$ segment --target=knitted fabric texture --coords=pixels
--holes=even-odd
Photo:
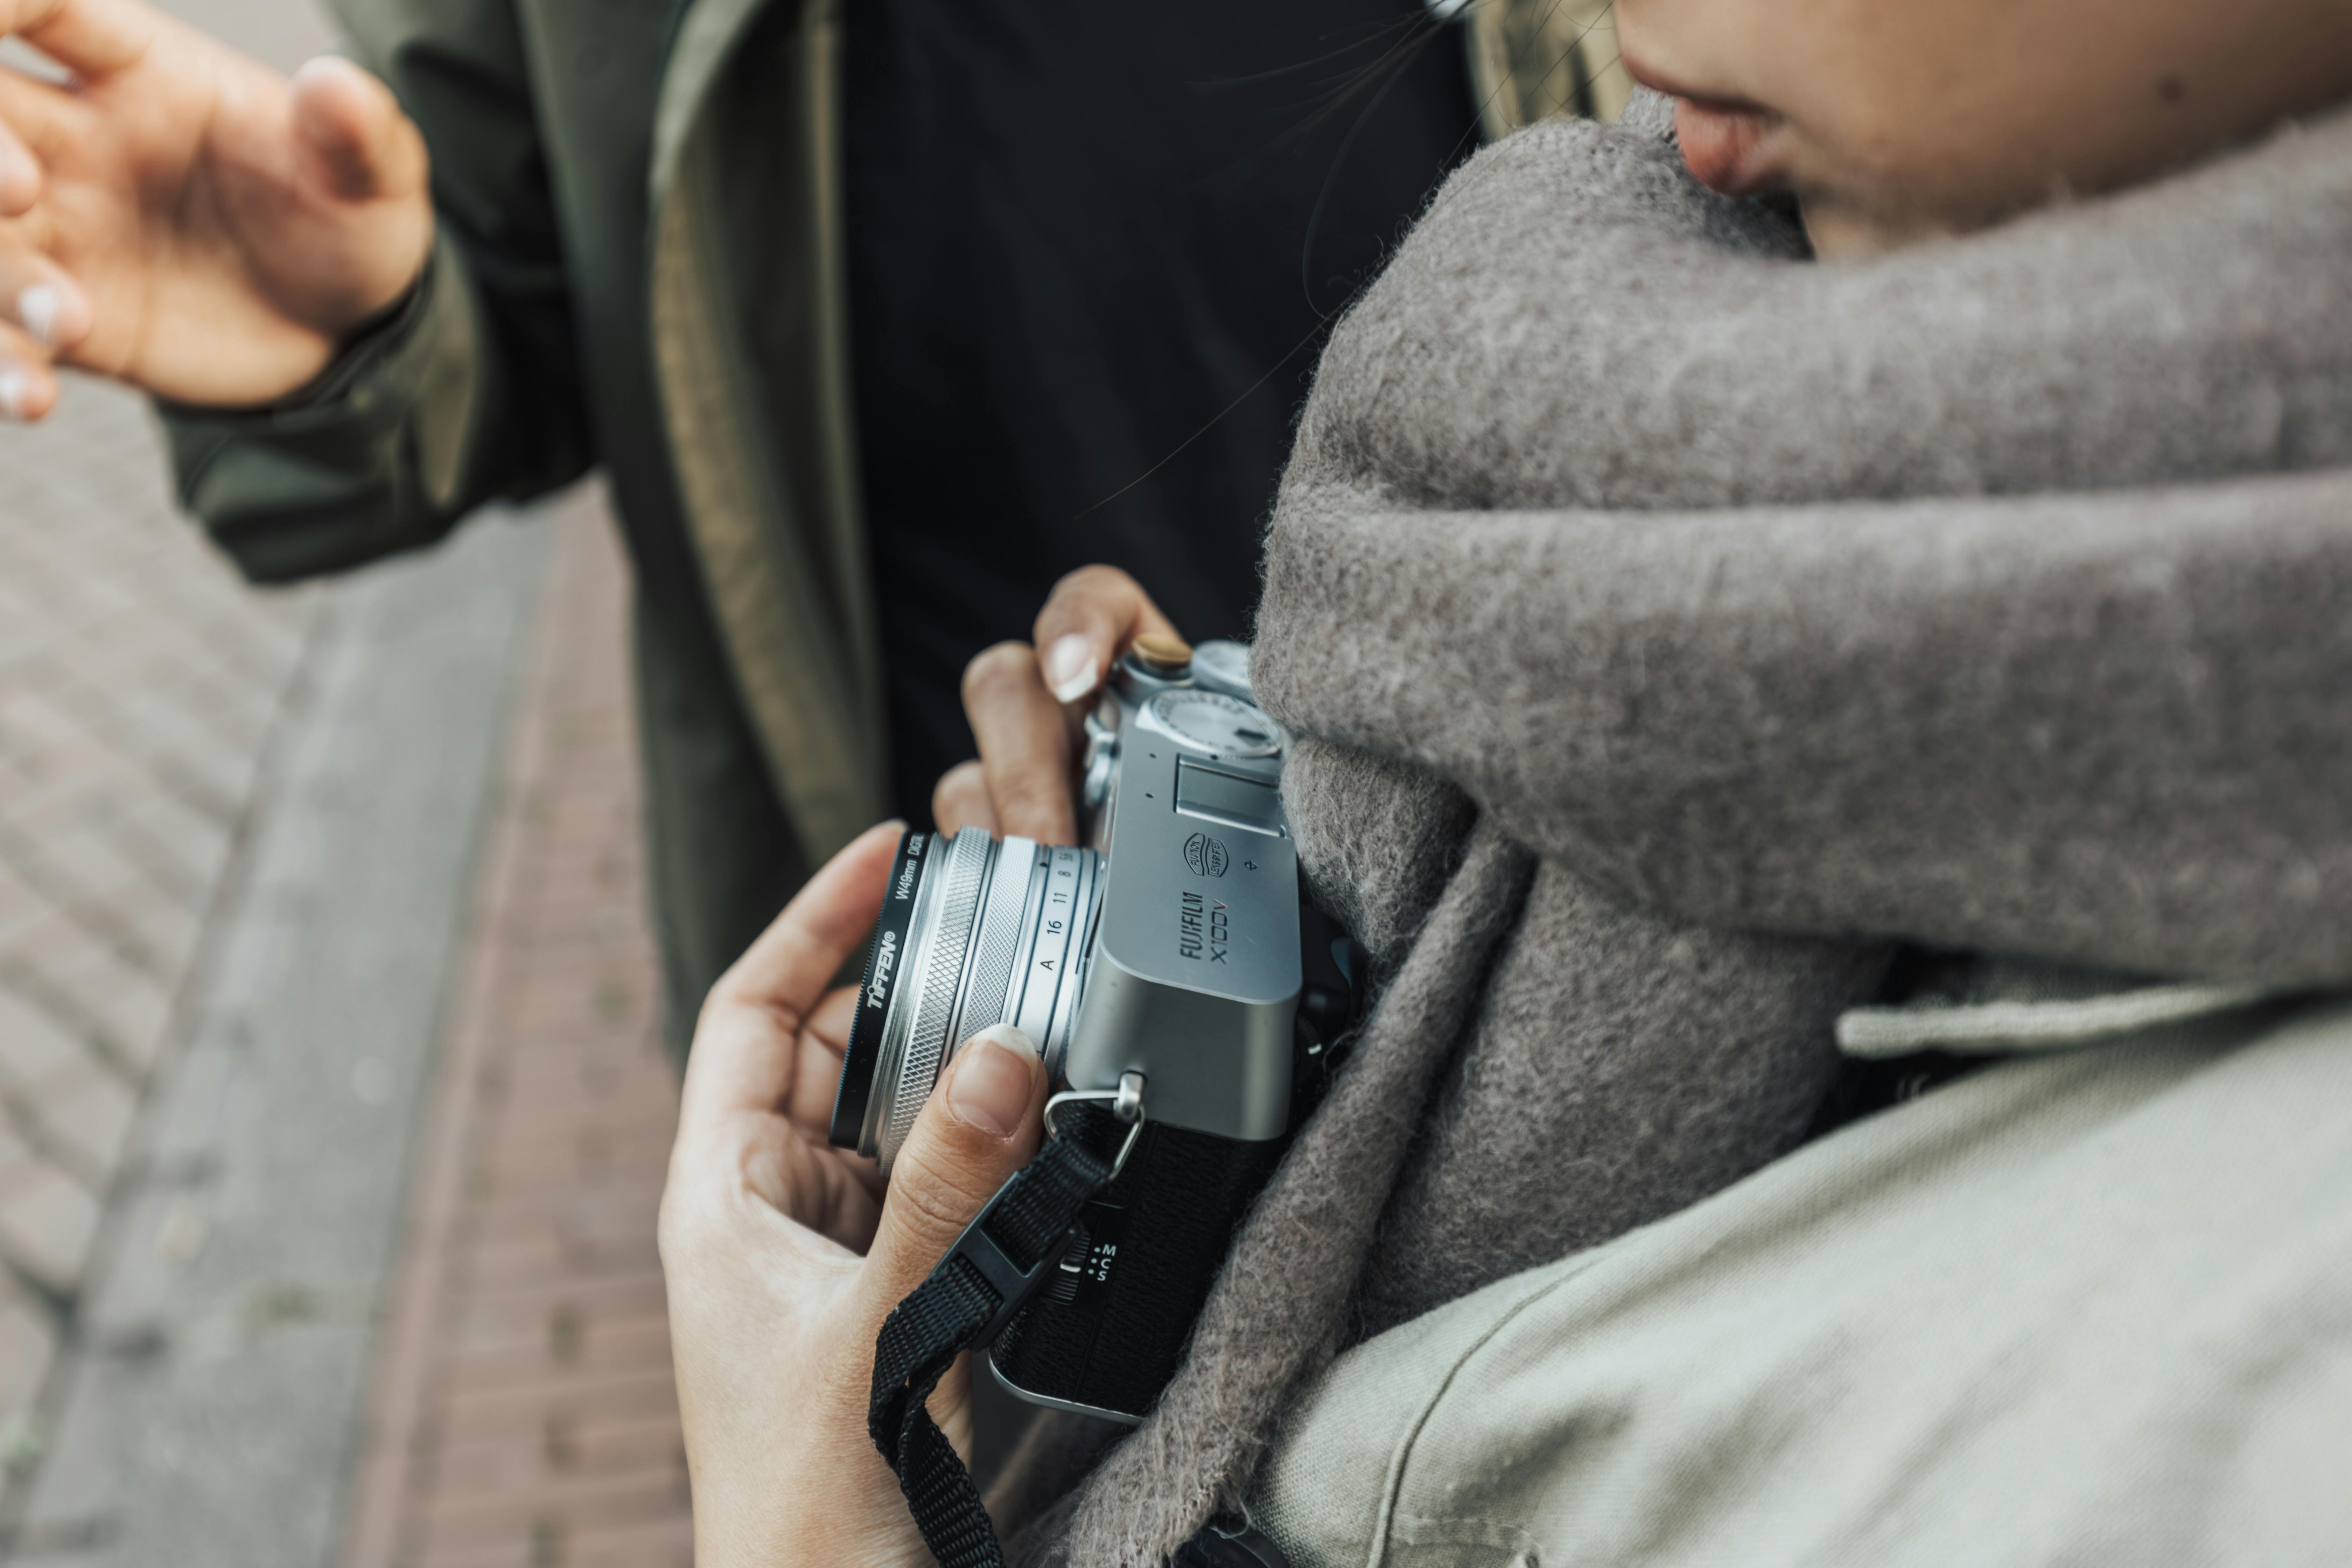
[[[1834,1072],[1833,1018],[1876,985],[1890,937],[2150,973],[2321,984],[2352,976],[2352,121],[2339,115],[2127,194],[2055,208],[1983,235],[1851,266],[1817,266],[1785,219],[1691,182],[1647,100],[1617,129],[1554,121],[1508,139],[1457,173],[1323,357],[1271,531],[1255,668],[1260,697],[1298,740],[1287,786],[1295,833],[1319,894],[1394,976],[1331,1096],[1243,1227],[1185,1364],[1153,1414],[1086,1482],[1059,1554],[1071,1563],[1149,1568],[1244,1490],[1283,1401],[1341,1342],[1682,1207],[1800,1142]]]

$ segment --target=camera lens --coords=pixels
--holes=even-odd
[[[1099,857],[1093,850],[1041,846],[1024,837],[998,838],[970,827],[952,837],[911,831],[901,840],[865,969],[831,1126],[831,1142],[876,1158],[887,1173],[948,1058],[961,1043],[992,1024],[1012,1021],[1036,1042],[1048,1066],[1057,1069],[1084,986],[1084,961],[1099,899]]]

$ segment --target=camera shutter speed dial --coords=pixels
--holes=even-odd
[[[1187,745],[1214,754],[1241,758],[1275,757],[1280,750],[1280,736],[1273,721],[1256,707],[1223,693],[1194,689],[1165,692],[1152,699],[1146,710],[1157,728]]]

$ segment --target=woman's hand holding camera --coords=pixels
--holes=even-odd
[[[1033,643],[1006,642],[983,651],[967,668],[962,685],[965,706],[982,756],[946,773],[934,791],[933,814],[942,833],[971,826],[1060,846],[1077,842],[1073,773],[1083,719],[1116,659],[1141,636],[1177,636],[1175,628],[1132,577],[1112,566],[1089,566],[1061,579],[1036,619]]]
[[[693,1495],[698,1563],[918,1565],[930,1562],[897,1483],[866,1432],[876,1337],[888,1311],[929,1273],[967,1224],[1036,1150],[1047,1084],[1033,1047],[1009,1026],[989,1030],[959,1051],[898,1154],[887,1192],[870,1163],[827,1145],[826,1128],[857,992],[824,988],[874,926],[900,829],[894,824],[866,832],[823,869],[713,990],[697,1028],[659,1227]],[[961,1362],[930,1399],[932,1416],[968,1457],[971,1428],[969,1370]]]
[[[218,406],[265,405],[298,390],[325,369],[351,333],[399,301],[421,277],[435,234],[424,142],[381,81],[341,59],[316,59],[289,79],[137,0],[0,0],[0,34],[16,34],[71,74],[68,87],[0,67],[0,416],[37,419],[55,404],[58,363],[117,378],[169,399]]]

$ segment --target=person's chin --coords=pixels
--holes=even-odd
[[[1951,237],[1958,230],[1951,222],[1921,213],[1896,215],[1875,211],[1826,194],[1799,194],[1798,207],[1816,258],[1830,261],[1863,260]]]

